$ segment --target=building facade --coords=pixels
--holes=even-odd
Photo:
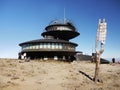
[[[51,59],[58,60],[67,60],[71,61],[75,59],[74,55],[77,53],[76,50],[76,46],[78,46],[77,44],[69,41],[71,39],[76,37],[81,34],[80,33],[76,31],[76,29],[74,25],[70,22],[69,21],[61,22],[57,20],[52,21],[47,27],[46,27],[44,32],[41,34],[43,37],[43,39],[39,39],[25,42],[19,44],[20,47],[21,45],[21,49],[22,47],[20,54],[19,52],[19,56],[20,60],[22,58],[28,58],[28,57],[32,59],[42,59],[47,60]]]

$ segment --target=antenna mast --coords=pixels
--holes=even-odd
[[[65,7],[64,9],[64,25],[66,21],[65,12]]]

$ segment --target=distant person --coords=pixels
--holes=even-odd
[[[21,59],[21,56],[19,56],[18,59]]]
[[[92,63],[95,62],[95,57],[93,56],[92,55],[91,60]]]
[[[115,58],[112,58],[112,62],[115,63]]]
[[[118,64],[120,64],[120,60],[119,59]]]
[[[18,53],[18,59],[21,59],[21,53]]]

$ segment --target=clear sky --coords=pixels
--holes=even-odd
[[[92,47],[94,49],[95,45],[96,31],[97,31],[98,23],[98,19],[101,18],[105,18],[107,23],[107,35],[104,54],[103,52],[102,57],[107,58],[113,58],[111,57],[119,58],[120,56],[120,0],[0,0],[0,57],[3,58],[16,58],[18,57],[18,53],[21,49],[18,45],[19,43],[31,40],[38,39],[42,38],[41,34],[44,30],[44,29],[50,22],[51,21],[55,19],[59,19],[62,20],[64,16],[64,7],[66,11],[66,18],[72,20],[78,31],[79,33],[80,31],[80,36],[76,37],[77,38],[70,40],[73,42],[78,43],[79,46],[75,49],[78,51],[82,51],[83,53],[91,55],[92,51]]]

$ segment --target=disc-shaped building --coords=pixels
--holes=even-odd
[[[70,22],[69,21],[61,22],[57,20],[52,21],[47,27],[46,27],[44,32],[41,34],[43,37],[43,39],[39,39],[25,42],[19,44],[20,47],[21,45],[21,49],[22,48],[20,53],[19,54],[20,59],[22,57],[24,57],[34,59],[42,59],[47,60],[51,59],[58,60],[70,60],[70,61],[75,59],[74,55],[77,53],[76,50],[76,46],[78,46],[77,44],[69,41],[70,39],[74,38],[79,35],[80,35],[80,33],[76,31],[76,29],[74,25]]]

